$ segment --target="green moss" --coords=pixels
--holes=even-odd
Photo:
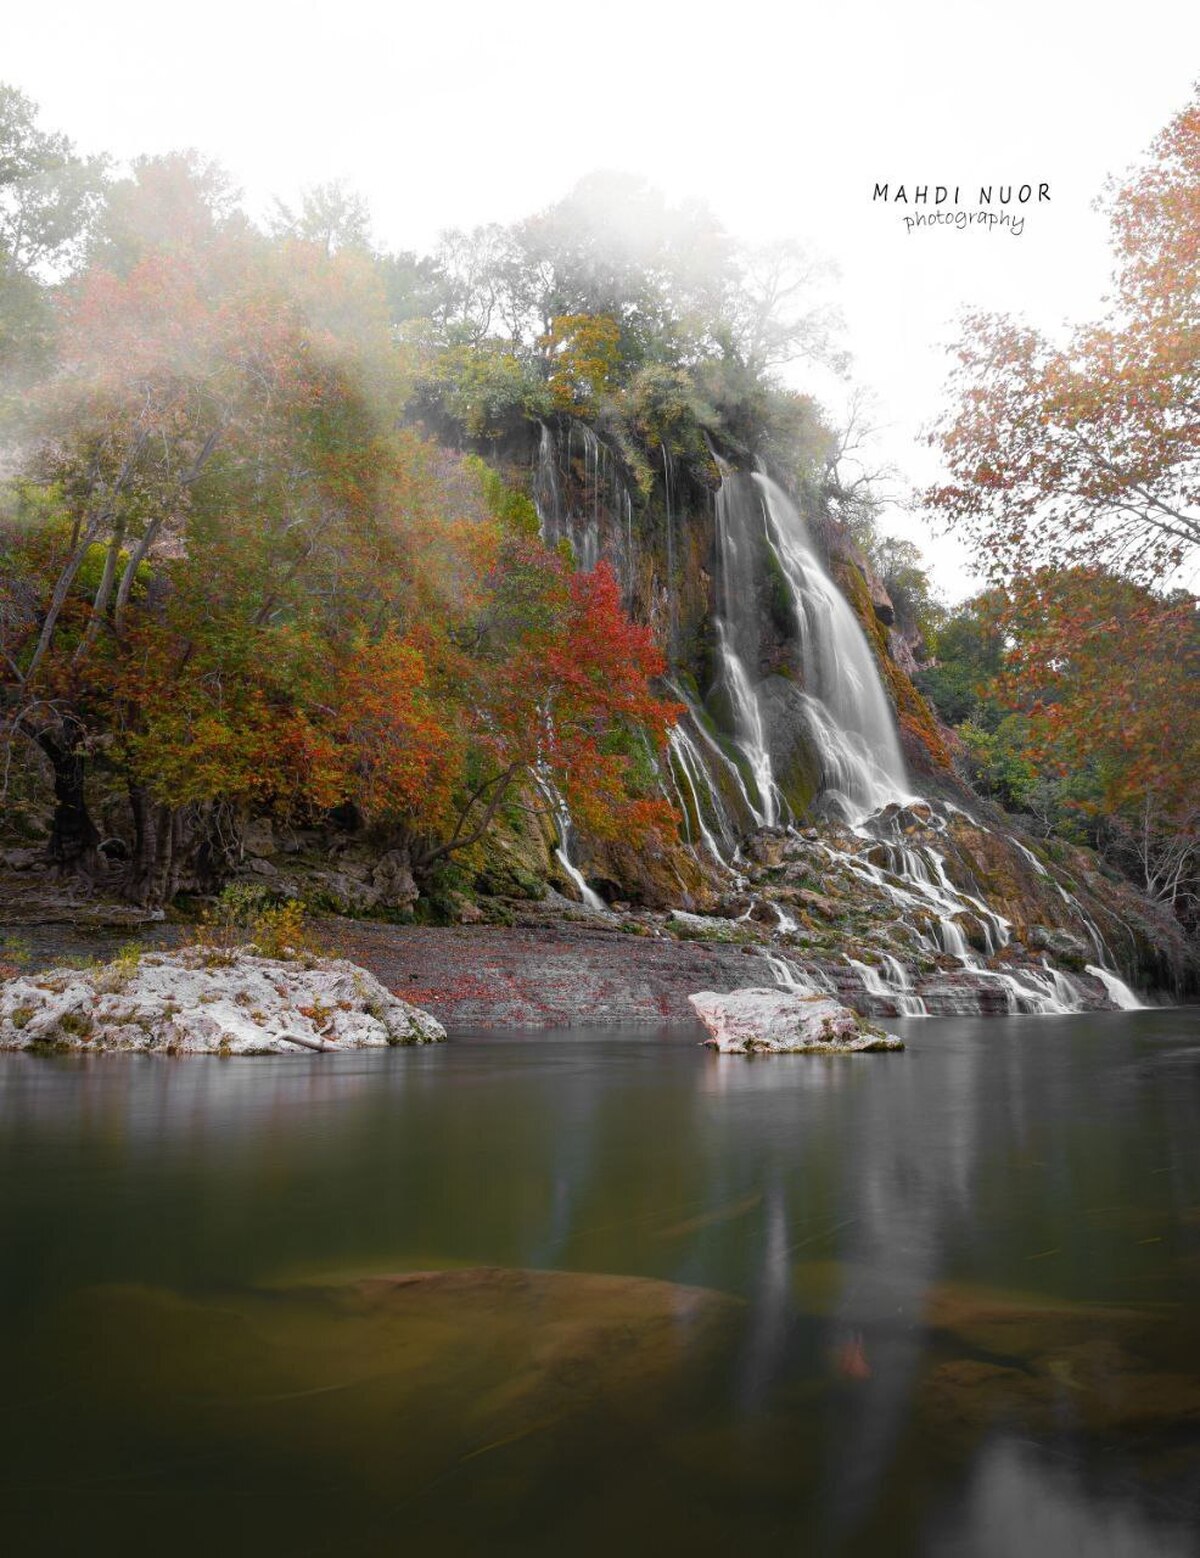
[[[775,775],[776,782],[795,818],[804,818],[817,796],[820,788],[821,774],[815,751],[806,745],[797,743],[789,761],[781,765]]]
[[[59,1032],[65,1035],[86,1039],[91,1035],[93,1028],[93,1020],[88,1013],[69,1011],[60,1016],[56,1025]]]
[[[766,602],[771,623],[780,637],[785,640],[794,635],[796,628],[796,618],[791,587],[774,547],[766,542],[761,553],[766,594]]]

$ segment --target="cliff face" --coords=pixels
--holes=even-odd
[[[719,493],[731,469],[716,453],[684,460],[660,446],[641,487],[627,472],[620,451],[584,423],[569,419],[539,427],[524,447],[512,446],[503,451],[509,477],[529,483],[549,541],[568,543],[581,567],[607,561],[621,584],[627,609],[635,619],[651,625],[669,662],[671,682],[705,710],[718,732],[732,742],[734,722],[720,672],[718,639],[723,565],[718,522]],[[797,695],[807,690],[792,590],[775,548],[760,542],[736,581],[744,613],[755,623],[754,652],[745,670],[770,706],[766,734],[774,773],[792,816],[805,817],[820,791],[819,766],[799,712]],[[868,639],[894,711],[905,759],[912,770],[932,781],[938,793],[962,793],[941,726],[910,678],[916,669],[908,644],[893,630],[894,610],[885,588],[857,546],[830,519],[827,507],[814,488],[790,493],[798,509],[826,549],[825,564]]]
[[[659,445],[632,469],[616,438],[568,418],[537,429],[501,454],[508,478],[528,483],[549,541],[570,546],[580,567],[610,564],[634,619],[650,624],[669,664],[665,691],[685,707],[662,776],[684,819],[680,837],[654,854],[578,837],[573,862],[607,902],[647,911],[691,910],[757,928],[747,933],[803,953],[843,987],[852,964],[887,969],[886,958],[905,958],[913,974],[965,979],[987,1009],[1020,1009],[1026,994],[1036,1003],[1048,963],[1098,993],[1087,965],[1117,967],[1144,987],[1180,990],[1196,978],[1175,922],[1101,869],[1089,851],[1020,841],[1004,817],[971,793],[955,773],[945,731],[911,679],[916,667],[885,589],[857,547],[833,522],[818,492],[793,489],[794,510],[764,478],[739,475],[712,450],[684,458]],[[756,860],[749,840],[782,825],[807,834],[809,901],[789,900]],[[858,654],[848,622],[832,620],[847,602],[870,653],[869,669],[851,665],[851,682],[878,682],[887,702],[845,697],[837,681],[839,663]],[[926,797],[933,806],[910,816],[900,832],[878,803],[899,792]],[[543,842],[544,878],[569,897],[577,891]],[[890,762],[888,744],[898,741],[904,764]],[[490,854],[512,849],[501,834]]]

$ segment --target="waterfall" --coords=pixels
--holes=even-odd
[[[634,601],[636,561],[632,498],[612,451],[586,422],[570,419],[562,440],[548,424],[540,422],[531,487],[543,542],[552,547],[566,538],[571,544],[579,571],[591,572],[603,556],[611,563],[616,577],[624,581],[628,607]]]
[[[533,502],[539,518],[541,538],[548,545],[552,546],[558,541],[562,507],[557,465],[557,446],[551,429],[544,423],[539,423],[539,441],[535,460],[532,487]]]
[[[667,657],[669,666],[673,669],[675,664],[676,644],[676,579],[675,534],[672,495],[672,469],[666,441],[661,444],[666,524],[666,545]]]
[[[785,797],[796,783],[807,796],[815,778],[819,809],[848,824],[847,847],[820,846],[835,861],[892,901],[915,952],[956,963],[1000,992],[1008,1011],[1051,1014],[1077,1011],[1091,998],[1081,983],[1045,964],[1031,968],[1011,952],[997,966],[995,957],[1013,942],[1013,926],[990,907],[969,871],[963,887],[950,880],[946,856],[913,836],[912,802],[892,707],[864,627],[821,563],[796,505],[767,475],[724,472],[715,496],[714,677],[705,698],[719,727],[675,673],[679,619],[679,482],[668,448],[661,444],[665,558],[660,560],[662,626],[675,695],[688,709],[668,737],[667,761],[658,763],[661,782],[678,803],[686,842],[697,855],[738,875],[742,834],[795,820]],[[633,504],[616,456],[586,423],[570,420],[558,431],[541,425],[532,486],[546,544],[570,539],[579,568],[591,569],[602,556],[613,562],[631,605],[637,589]],[[1077,900],[1030,849],[1004,835],[1034,873],[1051,883],[1093,942],[1097,966],[1088,967],[1116,1005],[1132,1010],[1138,999],[1114,972],[1104,939]],[[882,968],[849,960],[866,992],[906,1016],[926,1009],[901,961],[881,949]],[[558,860],[589,908],[605,909],[572,860],[572,822],[560,793],[547,791],[559,828]],[[944,834],[953,807],[921,806],[923,827]],[[776,902],[777,934],[787,938],[800,927]],[[775,960],[777,982],[792,988],[788,965]]]
[[[573,822],[566,801],[554,780],[547,765],[542,762],[534,772],[535,782],[553,811],[560,841],[555,849],[555,856],[563,870],[579,891],[583,905],[594,912],[606,915],[611,913],[608,906],[588,884],[582,873],[570,858],[573,835]]]
[[[890,801],[908,798],[907,781],[892,710],[864,633],[847,601],[826,573],[811,544],[800,512],[778,485],[764,475],[725,477],[716,499],[719,578],[718,652],[724,688],[731,701],[737,739],[749,758],[769,821],[778,817],[778,794],[770,777],[770,760],[760,693],[754,679],[762,674],[761,591],[764,582],[784,593],[798,645],[794,669],[800,673],[804,690],[798,705],[820,764],[822,792],[827,804],[854,818],[864,817]]]
[[[760,947],[759,952],[768,965],[775,983],[778,987],[801,995],[836,995],[836,990],[828,977],[819,971],[807,971],[799,969],[792,961]]]
[[[890,955],[885,955],[886,979],[881,971],[846,955],[846,960],[859,976],[866,993],[889,1002],[895,1006],[898,1016],[923,1016],[928,1015],[924,1000],[913,992],[910,979],[900,962]]]
[[[749,764],[758,801],[757,805],[748,797],[755,820],[760,826],[773,826],[779,819],[779,796],[774,780],[762,713],[742,661],[729,643],[726,625],[718,621],[718,641],[725,682],[735,728],[735,738]]]
[[[1105,986],[1110,998],[1120,1010],[1142,1010],[1146,1009],[1129,986],[1110,970],[1095,965],[1086,965],[1086,971],[1097,979]]]
[[[815,730],[827,769],[827,783],[854,809],[870,811],[907,794],[907,780],[890,703],[864,633],[848,602],[825,572],[812,547],[801,515],[782,489],[764,475],[753,478],[764,503],[770,541],[790,587],[799,632],[806,693],[820,706],[825,728]],[[829,741],[830,726],[840,738],[835,744]]]
[[[887,870],[854,852],[821,842],[823,853],[865,882],[884,892],[904,915],[913,909],[932,914],[935,935],[913,929],[915,944],[927,952],[953,957],[974,976],[994,983],[1002,991],[1008,1012],[1041,1015],[1064,1015],[1084,1009],[1083,993],[1072,979],[1044,962],[1042,970],[1024,966],[1007,969],[992,968],[971,949],[960,921],[968,917],[979,924],[989,956],[1012,941],[1012,929],[1008,921],[988,908],[976,894],[956,886],[949,878],[943,857],[929,846],[919,849],[896,842],[897,816],[887,810],[853,829],[856,836],[882,848],[888,863]],[[919,1001],[900,962],[884,953],[887,974],[848,957],[869,996],[891,1000],[904,1016],[909,1014],[905,998]],[[1087,971],[1100,980],[1117,1006],[1139,1005],[1135,996],[1114,973],[1090,965]]]
[[[897,958],[890,954],[884,954],[884,961],[888,974],[888,983],[893,992],[901,1015],[907,1016],[928,1015],[924,1000],[914,993],[910,977],[907,971]]]
[[[703,844],[719,865],[729,866],[735,847],[736,835],[730,823],[727,812],[713,783],[700,753],[682,725],[675,725],[668,733],[669,769],[676,778],[676,788],[684,820],[688,843],[695,846],[696,842],[692,835],[692,817]],[[715,836],[706,819],[705,803],[721,841]],[[680,791],[678,779],[681,774],[687,797]]]

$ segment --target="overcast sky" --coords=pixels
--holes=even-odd
[[[955,314],[966,305],[1020,312],[1048,329],[1094,310],[1108,275],[1104,221],[1089,209],[1107,174],[1123,170],[1185,101],[1200,68],[1200,5],[1188,0],[1142,0],[1136,5],[921,0],[814,6],[745,0],[733,7],[622,0],[591,8],[561,0],[326,6],[211,0],[197,8],[134,0],[26,6],[5,18],[0,74],[42,104],[45,124],[119,158],[192,145],[222,161],[257,209],[308,184],[343,176],[369,199],[379,240],[388,247],[427,248],[444,227],[517,219],[561,196],[581,175],[601,166],[645,174],[672,197],[699,196],[741,238],[807,237],[838,262],[856,381],[878,397],[882,455],[919,483],[936,473],[918,432],[938,411]],[[963,207],[974,206],[979,184],[1050,184],[1050,204],[1027,206],[1024,232],[903,228],[903,209],[871,201],[875,182],[961,186]],[[957,596],[971,585],[956,543],[897,516],[893,527],[920,540],[944,589]]]

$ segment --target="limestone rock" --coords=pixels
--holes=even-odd
[[[725,994],[707,991],[689,996],[689,1002],[712,1037],[706,1042],[724,1053],[793,1052],[821,1054],[904,1049],[902,1041],[865,1022],[852,1010],[822,992],[809,993],[771,988],[744,988]]]
[[[171,953],[150,953],[84,969],[59,968],[17,977],[0,984],[0,1050],[44,1045],[83,1050],[124,1050],[232,1055],[325,1051],[435,1042],[446,1037],[442,1026],[429,1014],[395,997],[366,970],[340,959],[271,959],[258,956],[252,948],[194,947]]]

